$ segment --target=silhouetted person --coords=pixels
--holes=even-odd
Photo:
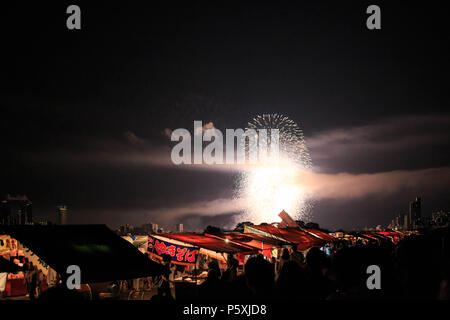
[[[227,262],[227,269],[223,274],[221,279],[224,281],[228,282],[232,282],[236,280],[237,276],[237,269],[239,265],[239,261],[232,257],[230,257]]]
[[[156,302],[160,301],[163,302],[170,302],[174,301],[171,291],[170,287],[170,283],[167,281],[163,281],[157,289],[157,294],[152,297],[151,300],[151,301]]]
[[[263,255],[259,255],[256,257],[250,258],[247,262],[245,266],[245,271],[246,283],[252,294],[255,299],[260,299],[267,300],[273,298],[274,290],[274,273],[272,264],[264,259]]]
[[[344,248],[340,250],[334,255],[333,268],[336,278],[336,285],[337,291],[329,296],[329,300],[371,299],[369,300],[380,299],[392,299],[398,296],[398,292],[401,286],[395,281],[393,264],[391,252],[385,248],[379,246],[375,247],[358,247]],[[367,280],[374,274],[373,271],[368,273],[368,266],[377,266],[381,269],[380,289],[369,289]]]
[[[277,298],[282,299],[303,299],[307,297],[308,283],[307,284],[306,272],[297,262],[293,261],[287,261],[283,266],[278,277],[276,284],[277,294]]]
[[[32,262],[30,262],[29,267],[29,271],[26,272],[26,278],[28,295],[30,300],[34,300],[37,286],[38,268],[34,266]]]
[[[426,237],[412,237],[400,243],[397,249],[398,269],[398,273],[404,297],[414,299],[436,299],[439,295],[442,275],[441,270],[442,253],[441,249],[442,243],[442,239],[431,235]]]
[[[199,287],[199,298],[202,300],[220,300],[226,292],[225,293],[225,288],[221,279],[221,275],[219,266],[217,261],[212,261],[208,263],[208,276],[206,280]]]
[[[290,256],[289,251],[287,248],[283,248],[281,257],[280,258],[278,262],[277,269],[277,273],[279,274],[282,268],[284,263],[290,260]]]
[[[291,260],[299,264],[299,266],[302,266],[304,263],[304,256],[302,252],[298,252],[297,249],[297,245],[293,245],[291,248]]]
[[[30,263],[28,258],[25,258],[24,261],[23,267],[23,271],[25,272],[29,271],[30,267]]]
[[[278,276],[277,265],[278,267],[277,260],[275,257],[272,257],[271,260],[271,264],[272,264],[275,276],[276,277]]]
[[[312,247],[308,252],[306,256],[307,271],[307,275],[309,283],[309,298],[322,300],[326,298],[332,291],[332,284],[330,280],[325,276],[326,254],[317,247]]]

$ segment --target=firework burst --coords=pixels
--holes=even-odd
[[[274,129],[278,129],[278,144],[279,152],[259,160],[257,164],[249,166],[248,170],[244,170],[238,177],[236,185],[236,197],[245,200],[245,210],[243,219],[257,223],[265,222],[269,223],[279,221],[278,213],[284,210],[297,219],[308,219],[311,211],[311,205],[306,196],[305,191],[298,182],[299,172],[312,170],[312,162],[304,139],[303,132],[295,122],[287,117],[279,114],[265,114],[256,117],[249,123],[247,129],[254,129],[257,133],[259,129],[266,129],[269,133]],[[270,148],[273,138],[271,134],[258,135],[258,143],[263,143]]]
[[[254,118],[253,121],[248,123],[247,129],[252,129],[256,130],[261,129],[279,129],[279,147],[281,156],[296,163],[303,168],[312,168],[312,162],[304,138],[302,130],[299,127],[294,121],[287,117],[279,114],[264,114]],[[269,136],[266,143],[270,146],[271,141]]]

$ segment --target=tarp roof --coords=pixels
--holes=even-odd
[[[306,232],[314,235],[328,242],[334,242],[338,240],[337,238],[325,232],[315,229],[306,228],[302,228],[302,230],[306,231]]]
[[[390,238],[392,242],[396,244],[396,243],[400,240],[401,236],[399,233],[392,231],[377,231],[377,234],[379,234],[386,237]]]
[[[349,233],[356,237],[363,238],[367,240],[375,240],[379,242],[382,241],[391,241],[390,238],[390,237],[374,232],[368,231],[363,231],[361,232],[353,232]]]
[[[101,282],[130,279],[144,277],[161,273],[162,266],[150,260],[129,242],[123,239],[104,225],[68,225],[48,226],[27,225],[23,226],[4,226],[0,227],[7,234],[12,236],[30,249],[57,272],[64,276],[69,265],[78,265],[81,270],[81,283]]]
[[[225,240],[214,237],[207,236],[194,233],[164,233],[162,234],[158,234],[155,236],[159,236],[180,241],[197,246],[203,248],[217,252],[226,253],[245,253],[249,254],[258,252],[254,248],[230,242],[226,242]]]
[[[258,234],[250,233],[229,232],[224,234],[224,237],[234,241],[240,242],[244,244],[248,242],[252,242],[253,240],[276,247],[282,247],[280,246],[291,244],[288,241],[266,236]]]
[[[362,238],[368,240],[376,240],[378,239],[372,236],[366,235],[362,233],[358,232],[350,232],[349,234],[354,237],[357,237]]]
[[[385,235],[380,234],[376,232],[364,231],[366,232],[360,232],[360,235],[364,235],[364,236],[372,238],[378,240],[382,241],[386,241],[386,240],[390,241],[390,238]]]
[[[377,231],[376,233],[378,234],[390,236],[394,236],[399,237],[401,236],[400,233],[393,231]]]
[[[271,225],[254,225],[250,226],[246,226],[246,230],[255,233],[262,232],[265,234],[269,234],[276,237],[298,244],[298,250],[306,250],[312,247],[320,247],[324,245],[325,241],[318,238],[300,230],[295,228],[278,228]]]

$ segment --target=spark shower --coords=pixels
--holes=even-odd
[[[235,197],[244,201],[244,217],[239,217],[240,220],[250,221],[254,223],[268,223],[280,221],[278,215],[283,209],[297,219],[310,219],[312,204],[308,198],[307,192],[299,182],[298,176],[303,172],[312,170],[312,163],[308,149],[305,143],[302,131],[294,121],[285,116],[278,114],[266,114],[257,117],[248,123],[248,128],[256,130],[266,129],[279,131],[278,143],[279,153],[271,154],[254,165],[250,165],[247,170],[242,170],[237,179]],[[260,136],[258,140],[265,145],[271,145],[270,137]],[[269,141],[260,141],[265,139]]]
[[[235,200],[239,200],[243,205],[243,216],[238,218],[258,223],[265,222],[269,223],[279,221],[278,213],[284,210],[298,219],[308,218],[311,211],[311,204],[308,199],[306,191],[299,181],[300,173],[312,171],[312,162],[301,130],[295,122],[287,117],[279,114],[264,114],[253,119],[248,125],[246,129],[226,129],[226,149],[225,164],[241,165],[237,168],[239,172],[235,185]],[[221,131],[213,127],[202,126],[202,121],[194,121],[193,144],[193,151],[190,131],[180,128],[173,131],[170,140],[179,142],[172,149],[171,156],[172,162],[177,165],[185,164],[190,165],[224,165],[223,135]],[[204,148],[203,142],[210,142]]]

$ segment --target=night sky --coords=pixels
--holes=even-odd
[[[281,113],[293,119],[303,130],[316,173],[322,174],[329,187],[314,199],[313,220],[326,228],[354,228],[388,224],[395,215],[408,212],[408,202],[420,195],[423,199],[423,214],[450,209],[450,114],[449,110],[450,38],[448,15],[439,1],[422,4],[354,1],[159,1],[110,3],[106,1],[44,3],[40,2],[1,5],[5,17],[0,19],[2,58],[0,95],[2,148],[0,182],[0,192],[26,194],[32,202],[35,217],[57,221],[57,205],[67,204],[71,223],[104,223],[113,228],[126,223],[137,225],[153,221],[173,230],[176,222],[183,222],[187,230],[199,230],[210,224],[229,228],[238,214],[229,201],[233,197],[236,171],[178,167],[167,162],[172,145],[165,133],[167,129],[186,128],[192,131],[194,119],[213,123],[216,128],[244,128],[253,117],[265,113]],[[71,3],[81,6],[82,30],[66,29],[66,9]],[[382,29],[371,31],[366,28],[366,7],[371,4],[380,5]]]

